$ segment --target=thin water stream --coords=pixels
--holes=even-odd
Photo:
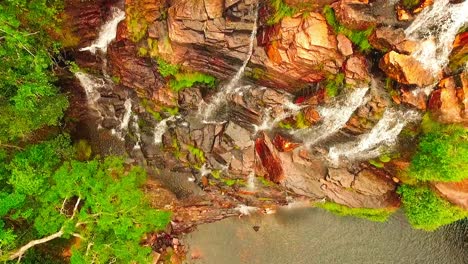
[[[376,223],[361,219],[349,217],[339,217],[317,208],[281,209],[277,214],[226,219],[215,223],[199,226],[197,231],[187,235],[185,242],[190,245],[188,252],[188,263],[203,264],[306,264],[320,263],[373,264],[379,263],[386,264],[414,263],[429,264],[455,264],[468,263],[468,222],[454,224],[440,229],[434,232],[428,232],[412,229],[409,225],[401,212],[396,213],[385,223]]]

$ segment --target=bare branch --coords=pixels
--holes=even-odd
[[[17,258],[21,258],[24,253],[30,248],[40,244],[45,243],[54,239],[57,238],[61,237],[64,233],[62,229],[61,230],[53,234],[43,238],[31,241],[25,245],[20,248],[19,250],[12,254],[9,258],[9,260],[13,260]]]
[[[21,258],[27,250],[37,245],[48,242],[56,238],[62,237],[64,233],[63,228],[63,226],[59,231],[53,234],[43,238],[31,241],[9,256],[9,260],[13,260],[17,258],[21,259]],[[79,196],[74,207],[72,216],[70,220],[74,218],[78,209],[81,199]],[[83,239],[84,238],[80,235],[74,232],[73,236],[79,237]],[[76,226],[77,226],[81,223],[77,223]]]

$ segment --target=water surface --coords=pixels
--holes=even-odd
[[[468,221],[460,222],[440,229],[434,232],[415,230],[410,227],[402,213],[397,213],[386,223],[377,223],[350,217],[339,217],[320,209],[309,208],[283,210],[274,215],[258,216],[225,219],[219,222],[200,226],[198,230],[188,235],[185,241],[189,245],[188,262],[202,264],[230,264],[247,263],[252,264],[325,263],[329,264],[336,263],[423,263],[452,264],[468,263]],[[192,259],[190,255],[201,255],[200,259]],[[255,231],[253,226],[258,226],[259,230]]]

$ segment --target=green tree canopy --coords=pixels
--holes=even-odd
[[[56,125],[61,117],[68,104],[66,97],[58,93],[58,89],[52,84],[55,79],[52,70],[53,58],[58,52],[58,44],[51,39],[48,32],[54,30],[58,24],[56,17],[62,1],[54,0],[5,0],[0,2],[0,73],[0,121],[0,144],[26,136],[33,131],[46,125]]]
[[[144,170],[139,167],[126,168],[122,159],[114,157],[109,157],[103,160],[79,161],[69,159],[74,155],[67,137],[61,136],[56,139],[31,146],[15,155],[1,170],[0,209],[0,260],[16,259],[28,253],[30,242],[41,240],[42,244],[57,238],[69,240],[76,236],[80,241],[72,250],[71,263],[106,263],[116,260],[122,263],[138,262],[146,264],[152,248],[139,246],[144,233],[164,229],[170,219],[170,213],[152,209],[140,188],[146,179]],[[35,256],[26,256],[31,259]]]

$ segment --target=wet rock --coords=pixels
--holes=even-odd
[[[466,210],[468,210],[468,179],[460,182],[446,182],[448,183],[441,182],[433,184],[434,188],[444,197],[453,204],[457,205]]]
[[[178,106],[177,101],[178,103],[178,94],[170,89],[170,87],[166,86],[165,86],[158,89],[153,92],[152,101],[156,103],[157,106],[166,107],[176,107]]]
[[[337,36],[338,46],[337,46],[339,51],[340,51],[343,56],[349,56],[353,54],[353,50],[352,43],[347,37],[342,34],[338,34]]]
[[[137,56],[137,49],[135,44],[130,40],[126,38],[126,33],[127,31],[125,23],[120,23],[118,29],[118,38],[108,47],[108,63],[112,76],[118,76],[120,80],[120,84],[135,90],[141,97],[151,98],[154,92],[163,86],[164,81],[157,71],[156,67],[153,67],[150,62]]]
[[[430,96],[428,107],[434,113],[436,118],[441,122],[446,123],[461,123],[468,125],[468,73],[463,73],[456,76],[446,78],[440,81],[438,85],[438,89],[434,90]]]
[[[120,123],[120,121],[113,118],[105,118],[102,122],[102,126],[105,128],[110,129],[118,127]]]
[[[392,51],[384,55],[379,64],[379,67],[391,78],[396,80],[401,83],[406,84],[412,84],[416,85],[420,87],[428,86],[434,82],[434,78],[429,70],[424,69],[422,65],[415,59],[409,55],[400,54],[394,51]]]
[[[376,18],[372,14],[371,9],[369,5],[365,3],[351,3],[347,1],[339,1],[332,4],[332,8],[334,9],[337,20],[343,25],[348,28],[358,30],[364,30],[377,24]]]
[[[268,136],[264,133],[260,133],[262,134],[255,140],[255,148],[257,167],[261,169],[255,173],[258,175],[264,175],[265,178],[271,181],[276,183],[280,183],[284,178],[284,172],[282,167],[282,163],[278,155],[278,151],[276,150]]]
[[[327,180],[331,182],[341,186],[345,188],[350,188],[353,182],[354,182],[355,176],[351,173],[345,168],[336,169],[334,168],[329,168],[328,171],[328,176]]]
[[[428,99],[428,95],[422,90],[416,89],[411,89],[407,87],[402,87],[400,90],[401,94],[400,99],[402,103],[413,106],[420,110],[426,110],[426,103]]]
[[[386,26],[382,26],[384,27],[379,27],[373,32],[369,38],[369,43],[375,48],[381,51],[386,52],[390,50],[394,50],[400,53],[406,54],[410,54],[412,52],[418,47],[418,43],[414,41],[407,40],[403,29],[399,28],[394,28]]]
[[[234,145],[235,146],[240,149],[244,149],[249,147],[253,145],[253,141],[250,138],[250,131],[247,130],[232,122],[229,122],[224,132],[224,135],[228,136],[232,141]]]
[[[186,109],[197,110],[199,106],[203,99],[200,90],[196,88],[192,88],[190,89],[185,89],[179,92],[179,106],[184,109]]]
[[[316,107],[311,106],[304,109],[306,110],[303,111],[305,119],[312,125],[318,123],[321,119],[319,112],[314,108]]]
[[[468,32],[464,32],[456,36],[453,46],[453,49],[449,59],[450,59],[450,61],[449,66],[451,70],[455,71],[459,69],[464,68],[468,62]]]
[[[325,165],[319,160],[311,158],[303,149],[297,149],[292,152],[280,152],[279,155],[283,168],[285,177],[281,184],[298,194],[310,197],[319,198],[324,196],[324,192],[321,188],[320,180],[325,178],[327,171]]]
[[[283,152],[288,152],[292,151],[296,148],[300,146],[301,144],[293,142],[293,141],[277,133],[273,140],[273,144],[278,151]]]
[[[367,85],[370,81],[370,75],[367,68],[368,68],[366,58],[360,55],[356,55],[350,57],[346,62],[344,66],[346,79],[346,84],[355,86],[358,85]]]
[[[352,185],[351,184],[352,189],[360,193],[371,196],[374,195],[376,196],[383,195],[389,192],[393,192],[396,188],[395,183],[391,180],[387,178],[379,176],[369,170],[365,169],[357,174]]]

